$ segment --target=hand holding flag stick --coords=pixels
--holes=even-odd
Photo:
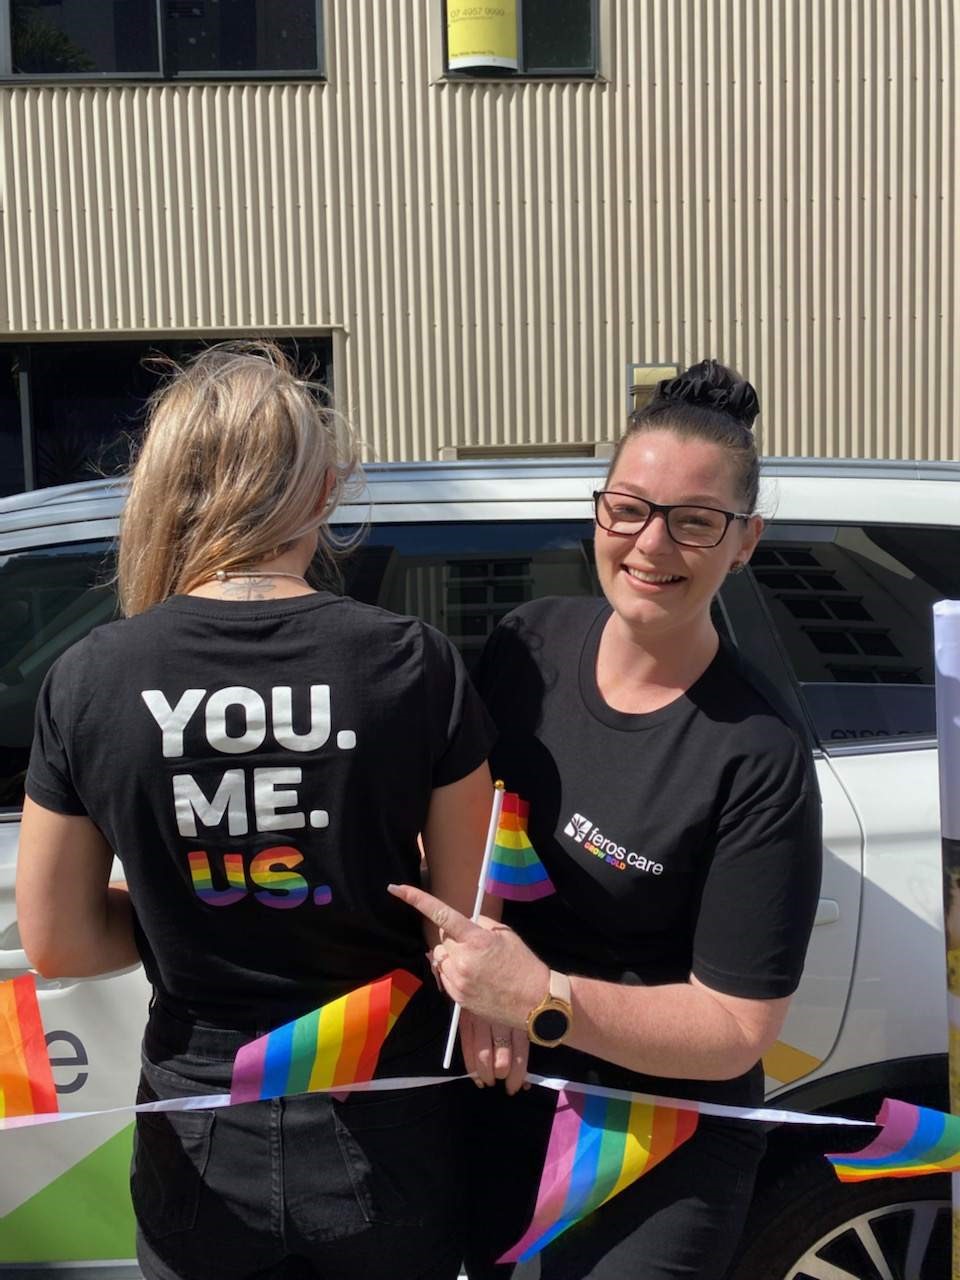
[[[528,1012],[539,1002],[548,986],[550,968],[532,952],[512,929],[494,920],[473,921],[436,897],[417,887],[402,884],[387,886],[390,892],[417,910],[444,932],[442,950],[446,953],[440,975],[445,990],[458,1005],[463,1005],[479,1019],[517,1029],[524,1028]]]
[[[502,780],[497,780],[494,785],[494,790],[486,840],[478,881],[478,885],[471,920],[474,924],[479,920],[485,889],[488,871],[496,838],[504,796],[504,784]],[[455,1003],[451,1019],[442,1065],[446,1071],[450,1066],[461,1014],[461,1004]]]

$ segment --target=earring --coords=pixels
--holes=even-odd
[[[744,571],[745,567],[746,567],[745,562],[735,560],[728,571],[729,574],[738,574]]]

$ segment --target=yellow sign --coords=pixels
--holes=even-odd
[[[518,66],[516,0],[502,0],[498,3],[471,3],[464,0],[447,0],[447,28],[448,68],[452,70],[482,67],[516,70]]]

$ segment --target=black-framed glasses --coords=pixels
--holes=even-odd
[[[748,515],[710,507],[679,504],[658,504],[633,495],[611,490],[594,491],[593,496],[596,522],[605,531],[624,537],[636,537],[645,529],[656,514],[663,515],[669,537],[679,545],[706,548],[718,546],[733,521],[748,521]]]

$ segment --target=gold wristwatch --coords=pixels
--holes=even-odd
[[[526,1024],[528,1038],[532,1043],[547,1047],[554,1047],[562,1043],[572,1029],[573,1013],[571,999],[571,983],[567,975],[550,970],[548,991],[542,1000],[528,1014]]]

